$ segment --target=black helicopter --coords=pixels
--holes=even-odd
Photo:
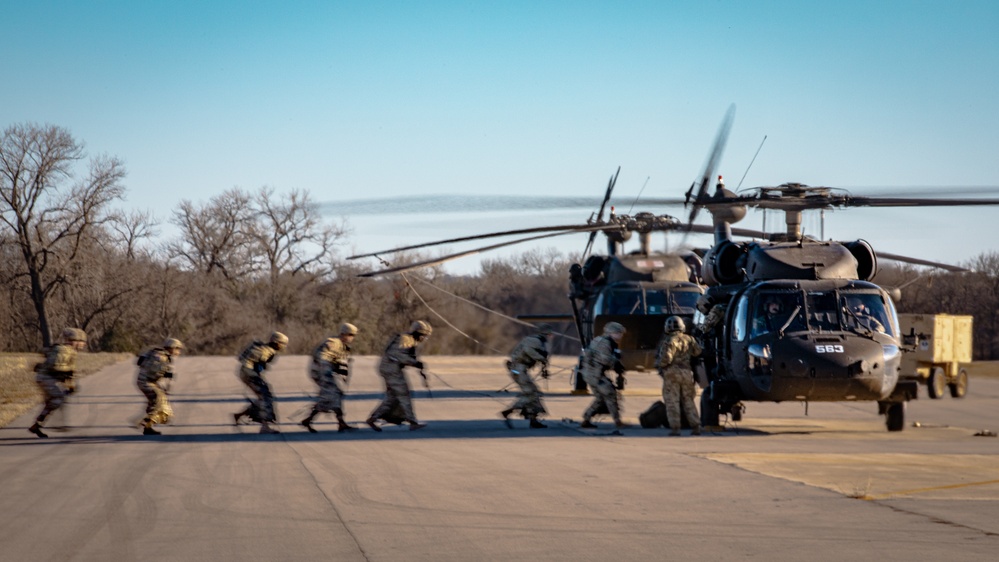
[[[904,427],[906,402],[917,397],[915,381],[899,381],[901,355],[911,343],[900,331],[894,303],[900,295],[898,290],[889,291],[871,282],[877,272],[879,254],[864,240],[841,242],[816,240],[801,234],[801,217],[804,210],[858,207],[997,205],[999,200],[859,197],[837,189],[789,183],[774,187],[758,187],[740,196],[717,184],[715,193],[709,196],[704,183],[692,201],[691,222],[699,208],[707,208],[714,220],[714,244],[705,255],[701,279],[708,286],[694,323],[701,323],[711,308],[724,312],[721,322],[701,335],[709,354],[695,370],[703,391],[701,399],[702,424],[717,426],[721,414],[731,414],[735,421],[741,419],[745,401],[876,401],[889,431],[900,431]],[[744,217],[747,207],[784,211],[786,230],[761,240],[740,243],[731,239],[731,225]],[[960,268],[892,254],[880,254],[882,258],[955,270]]]
[[[520,319],[531,322],[572,321],[579,335],[581,347],[585,348],[609,321],[620,322],[628,330],[619,345],[622,363],[627,371],[653,369],[655,355],[665,319],[672,315],[693,319],[696,303],[705,289],[699,284],[701,260],[694,252],[672,254],[652,251],[652,232],[689,231],[710,234],[712,227],[684,225],[677,217],[641,212],[634,215],[616,214],[612,206],[605,220],[604,216],[620,171],[620,167],[610,179],[600,208],[585,224],[550,226],[495,232],[402,247],[387,251],[351,256],[348,260],[441,245],[505,236],[532,234],[531,236],[397,267],[391,267],[362,274],[367,277],[396,273],[437,265],[458,258],[502,247],[555,236],[578,233],[590,233],[580,262],[570,266],[568,295],[572,314],[520,315]],[[607,255],[590,254],[596,235],[601,232],[607,237]],[[624,252],[624,245],[634,234],[638,235],[639,249]],[[586,387],[581,377],[575,377],[574,390],[585,391]],[[735,229],[734,235],[756,236],[757,232]]]

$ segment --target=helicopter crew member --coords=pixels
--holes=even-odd
[[[416,321],[411,324],[410,332],[393,336],[386,348],[379,365],[379,374],[384,378],[386,387],[384,400],[371,413],[366,422],[374,431],[382,431],[376,422],[393,412],[397,407],[401,408],[405,421],[410,424],[410,430],[417,430],[427,426],[417,421],[413,408],[410,390],[403,368],[407,366],[419,369],[420,375],[426,379],[423,362],[417,358],[417,347],[432,334],[432,326],[427,321]]]
[[[851,298],[846,313],[847,321],[855,326],[859,324],[862,328],[871,330],[881,333],[885,333],[885,327],[871,312],[869,308],[858,298]]]
[[[36,382],[43,392],[44,398],[44,405],[33,425],[28,428],[30,432],[41,438],[49,437],[43,430],[44,424],[48,416],[62,407],[67,397],[77,391],[73,380],[76,363],[77,352],[85,349],[87,336],[83,330],[76,328],[65,328],[61,335],[62,342],[55,345],[48,349],[45,355],[45,360],[35,366],[36,376]]]
[[[172,338],[167,338],[160,347],[154,348],[140,355],[137,361],[139,370],[136,381],[137,386],[147,400],[146,414],[141,423],[144,435],[160,435],[160,432],[154,429],[153,425],[166,423],[173,416],[173,411],[168,401],[165,389],[160,386],[160,379],[172,380],[174,376],[173,369],[173,358],[180,355],[183,345],[179,340]]]
[[[583,377],[594,393],[594,400],[583,414],[581,428],[596,428],[590,419],[605,407],[612,417],[617,428],[627,427],[621,420],[619,404],[618,390],[604,372],[613,369],[620,375],[624,372],[618,352],[618,345],[626,330],[619,322],[610,322],[604,326],[603,335],[593,339],[585,351],[582,366]]]
[[[345,421],[343,411],[343,402],[344,388],[349,372],[350,345],[359,331],[355,325],[348,323],[340,325],[338,337],[330,337],[320,344],[313,353],[310,375],[312,379],[319,387],[319,396],[309,415],[300,423],[311,433],[318,432],[311,424],[318,414],[331,412],[335,414],[338,424],[338,431],[342,432],[356,429]]]
[[[512,429],[512,423],[508,416],[518,409],[525,418],[529,419],[531,428],[543,428],[548,427],[536,419],[539,415],[547,413],[542,401],[541,393],[528,371],[536,364],[541,363],[541,377],[548,378],[548,361],[547,338],[553,331],[549,324],[540,324],[535,333],[524,338],[514,347],[507,363],[511,378],[519,385],[521,391],[516,401],[507,409],[500,412],[507,426]]]
[[[257,399],[250,399],[250,405],[243,411],[233,414],[234,421],[238,426],[244,417],[248,417],[252,420],[261,424],[260,434],[278,433],[277,429],[270,427],[276,420],[274,408],[274,397],[270,386],[263,377],[263,372],[278,353],[286,348],[289,340],[287,336],[279,332],[273,332],[266,343],[256,340],[243,350],[238,357],[240,365],[238,375],[240,379],[255,395]]]
[[[682,318],[672,315],[666,321],[664,327],[666,334],[657,353],[657,366],[659,373],[663,378],[663,400],[666,406],[667,418],[671,436],[679,436],[681,424],[681,406],[694,435],[701,435],[700,421],[694,400],[695,388],[692,372],[690,368],[690,359],[700,355],[702,350],[694,338],[684,333],[685,325]]]

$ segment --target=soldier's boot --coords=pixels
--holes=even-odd
[[[357,428],[348,424],[344,418],[342,413],[336,411],[336,415],[338,424],[338,432],[342,432],[353,431],[357,430]]]
[[[239,425],[243,423],[243,418],[248,417],[249,413],[253,406],[251,406],[240,412],[233,414],[234,425]]]
[[[278,429],[271,427],[269,423],[263,422],[261,426],[259,434],[279,434],[280,432]]]
[[[29,431],[35,435],[40,438],[48,438],[48,435],[42,431],[41,427],[36,421],[30,428],[29,426]]]
[[[530,419],[530,423],[529,427],[532,428],[547,428],[547,425],[546,425],[541,422],[535,417],[531,417]]]
[[[311,414],[299,423],[304,427],[311,433],[317,433],[317,430],[312,426],[312,422],[317,413],[314,409]]]
[[[513,425],[511,420],[509,418],[510,415],[514,410],[511,408],[501,411],[500,414],[504,420],[505,425],[510,429],[513,429]]]
[[[696,436],[702,435],[701,425],[696,425],[694,426],[693,426],[691,431],[691,435]]]
[[[673,430],[672,428],[668,435],[671,436],[680,436],[681,434],[680,430],[675,428]]]
[[[426,424],[420,423],[415,420],[410,420],[409,423],[410,423],[409,430],[411,431],[415,431],[426,427],[428,425]]]
[[[161,432],[160,432],[156,430],[150,425],[143,427],[143,435],[161,435]]]
[[[377,425],[376,420],[375,418],[371,417],[369,417],[365,422],[369,427],[375,431],[379,432],[383,431],[381,427]]]
[[[581,428],[593,429],[598,427],[589,420],[591,419],[586,419],[584,418],[580,425]]]

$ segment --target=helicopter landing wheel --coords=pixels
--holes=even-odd
[[[968,375],[966,369],[961,369],[953,382],[948,384],[950,393],[953,398],[962,398],[966,395],[968,386]]]
[[[905,402],[898,402],[889,404],[888,405],[885,413],[886,417],[886,424],[888,431],[892,432],[897,431],[903,431],[905,420]]]
[[[928,395],[932,399],[938,399],[943,397],[946,385],[946,377],[943,369],[939,367],[933,367],[927,380]]]

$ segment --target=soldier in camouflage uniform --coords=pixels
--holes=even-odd
[[[43,430],[45,420],[49,415],[58,410],[64,403],[67,396],[74,393],[76,389],[73,379],[76,363],[77,352],[85,349],[87,336],[84,331],[77,328],[65,328],[62,333],[62,342],[55,345],[48,349],[45,354],[45,360],[35,366],[36,376],[36,382],[44,394],[44,406],[33,425],[28,428],[30,432],[41,438],[49,437]]]
[[[624,372],[617,346],[625,332],[624,326],[616,322],[610,322],[604,326],[603,335],[593,339],[585,351],[582,366],[582,375],[594,394],[594,400],[584,413],[581,428],[596,428],[590,419],[605,407],[612,417],[617,428],[627,427],[621,420],[619,404],[618,390],[604,372],[613,369],[620,375]]]
[[[388,416],[396,407],[400,407],[406,420],[410,425],[410,430],[417,430],[427,426],[417,421],[413,409],[409,386],[403,370],[404,367],[409,366],[419,369],[421,376],[426,377],[423,372],[424,364],[417,357],[417,346],[432,334],[432,328],[427,321],[414,321],[409,333],[395,335],[388,345],[379,364],[379,373],[385,380],[385,397],[378,407],[372,412],[366,422],[374,431],[382,431],[376,422]]]
[[[277,429],[270,427],[276,420],[274,408],[274,397],[270,386],[263,377],[263,373],[269,363],[275,358],[276,354],[284,350],[289,342],[287,336],[279,332],[273,332],[267,343],[255,341],[248,346],[238,357],[240,365],[238,375],[240,379],[255,395],[257,399],[251,399],[249,407],[240,412],[233,414],[235,424],[239,425],[244,417],[248,417],[253,421],[261,423],[260,433],[278,433]]]
[[[552,327],[547,324],[540,324],[535,334],[526,337],[519,342],[511,352],[510,359],[507,363],[510,375],[519,386],[521,390],[516,401],[507,409],[500,412],[507,426],[512,429],[512,423],[508,417],[516,410],[520,410],[523,416],[529,419],[531,428],[543,428],[548,427],[536,419],[541,414],[547,413],[542,401],[541,393],[528,371],[537,363],[541,363],[541,376],[547,379],[548,355],[546,338],[552,333]]]
[[[160,384],[161,379],[172,380],[174,376],[173,367],[173,358],[180,355],[183,345],[179,340],[172,338],[167,338],[160,347],[151,349],[140,356],[137,362],[140,368],[137,377],[136,384],[147,400],[146,414],[141,423],[144,435],[160,435],[160,432],[154,429],[153,425],[166,423],[173,416],[173,411],[167,399],[166,391]]]
[[[330,337],[320,344],[313,353],[310,376],[319,387],[319,396],[309,415],[300,423],[311,433],[317,432],[312,423],[319,413],[334,413],[338,422],[338,431],[342,432],[356,429],[345,421],[342,407],[344,390],[340,385],[345,384],[349,371],[350,345],[358,332],[357,327],[349,323],[345,323],[340,326],[338,337]]]
[[[657,354],[657,368],[663,379],[663,400],[666,406],[667,418],[671,436],[679,436],[681,424],[681,402],[693,435],[701,435],[700,421],[694,400],[695,387],[692,373],[690,369],[690,358],[701,354],[701,348],[692,337],[684,333],[685,326],[682,318],[672,316],[666,320],[664,328],[666,333]]]

